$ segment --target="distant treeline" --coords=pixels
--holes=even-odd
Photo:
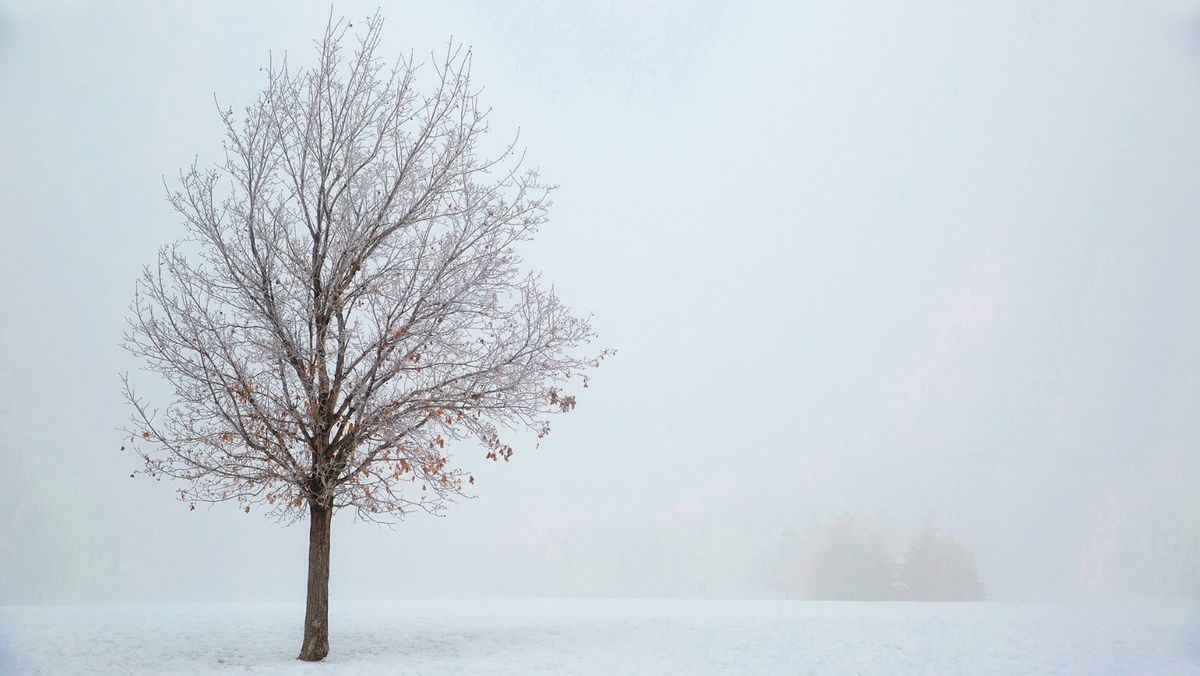
[[[886,600],[937,601],[976,601],[985,598],[986,592],[970,551],[961,540],[940,530],[931,513],[901,547],[883,519],[877,519],[865,528],[860,527],[854,514],[844,513],[825,529],[812,528],[802,542],[788,543],[780,577],[787,594],[818,600],[882,601]]]

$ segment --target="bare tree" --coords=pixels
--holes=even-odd
[[[488,125],[470,78],[471,52],[452,44],[432,62],[429,88],[418,88],[418,67],[410,57],[388,64],[378,56],[381,19],[376,15],[355,35],[344,21],[330,22],[318,46],[319,64],[299,71],[271,62],[264,93],[240,114],[224,108],[225,159],[210,169],[185,170],[168,198],[185,223],[187,237],[164,247],[139,280],[124,346],[173,388],[167,405],[155,410],[125,382],[125,395],[134,410],[129,435],[148,475],[176,479],[184,503],[235,501],[246,511],[261,504],[279,521],[310,519],[307,606],[300,660],[321,660],[328,652],[328,589],[331,517],[346,506],[367,520],[395,520],[416,509],[437,513],[475,478],[450,462],[449,449],[456,440],[477,440],[490,460],[509,459],[513,452],[501,433],[530,431],[545,436],[550,414],[571,411],[576,399],[563,391],[607,354],[578,355],[593,334],[586,320],[573,316],[534,274],[524,274],[515,247],[545,222],[550,189],[510,146],[488,158],[479,145]]]

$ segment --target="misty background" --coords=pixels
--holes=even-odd
[[[509,464],[485,462],[481,448],[456,447],[453,458],[475,473],[477,498],[454,505],[444,518],[415,516],[391,529],[334,517],[331,592],[335,599],[514,595],[780,597],[778,573],[799,535],[848,513],[911,534],[929,513],[969,547],[993,600],[1197,593],[1200,565],[1200,265],[1200,3],[1183,1],[742,3],[614,0],[558,4],[513,2],[401,2],[383,7],[387,52],[438,50],[450,36],[472,45],[497,144],[516,132],[546,179],[559,185],[550,222],[524,253],[573,309],[593,313],[600,346],[618,349],[539,448],[525,442]],[[165,389],[118,348],[136,276],[160,245],[183,235],[161,186],[183,165],[217,159],[222,135],[212,98],[238,108],[257,96],[270,52],[307,66],[330,9],[326,3],[6,2],[0,2],[0,461],[4,469],[0,603],[300,599],[305,581],[307,525],[282,527],[230,504],[189,513],[168,484],[129,476],[138,458],[121,451],[120,372],[160,402]],[[373,3],[336,2],[334,13],[355,20],[374,11]]]

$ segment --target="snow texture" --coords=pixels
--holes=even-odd
[[[1178,603],[1071,606],[1005,604],[865,603],[833,602],[538,599],[331,604],[331,653],[323,664],[297,662],[303,608],[293,604],[191,604],[0,607],[0,674],[20,674],[532,674],[1200,674],[1200,614],[1195,606]]]

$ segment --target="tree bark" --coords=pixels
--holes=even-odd
[[[309,556],[306,609],[303,644],[298,659],[305,661],[319,661],[326,657],[329,651],[328,632],[328,592],[330,561],[330,534],[333,509],[319,504],[314,501],[310,503],[310,523]]]

